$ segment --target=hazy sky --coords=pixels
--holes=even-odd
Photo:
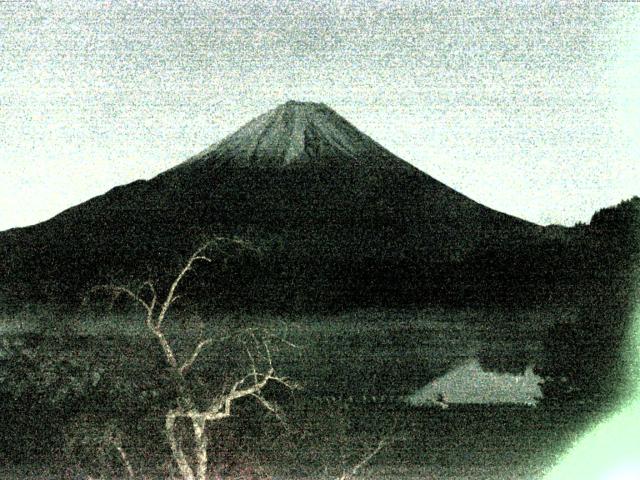
[[[594,210],[640,193],[640,2],[467,2],[227,1],[60,1],[0,0],[0,230],[40,221],[117,185],[153,176],[208,146],[255,116],[289,99],[324,101],[366,133],[409,162],[483,204],[540,223],[570,223],[589,219]]]

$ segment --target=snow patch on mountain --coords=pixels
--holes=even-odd
[[[182,164],[207,162],[234,167],[288,167],[292,166],[340,164],[363,165],[410,170],[416,169],[390,152],[356,128],[333,110],[324,104],[320,103],[289,101],[249,122],[238,130]]]

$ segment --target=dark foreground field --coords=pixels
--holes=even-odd
[[[519,479],[542,478],[598,414],[585,408],[485,406],[457,406],[447,410],[393,406],[345,405],[327,407],[310,402],[300,402],[293,408],[289,405],[289,431],[277,424],[245,431],[246,423],[239,419],[225,426],[220,443],[214,437],[213,459],[222,478],[267,478],[296,479],[307,478],[330,479],[348,471],[377,446],[382,437],[388,442],[361,472],[362,478],[397,479]],[[0,478],[81,478],[98,470],[71,464],[59,464],[60,458],[46,455],[4,465]],[[134,465],[152,478],[163,478],[170,470],[161,454],[169,455],[168,448],[163,448],[163,438],[158,435],[155,453],[129,447]],[[124,470],[119,470],[116,455],[109,455],[111,464],[100,469],[111,478],[124,478]],[[138,425],[149,429],[160,427],[151,419]],[[144,465],[142,459],[152,459],[158,466]]]
[[[601,417],[606,407],[600,402],[546,399],[536,407],[512,405],[454,405],[447,409],[408,406],[401,399],[469,357],[481,358],[484,364],[507,371],[545,362],[544,338],[551,325],[573,315],[571,310],[510,312],[497,310],[361,311],[343,315],[293,316],[224,316],[201,323],[197,314],[178,315],[168,332],[178,353],[203,336],[223,337],[239,329],[256,328],[287,341],[272,350],[276,369],[301,384],[302,389],[291,392],[275,387],[264,394],[277,400],[285,414],[284,422],[266,414],[251,398],[239,404],[234,417],[210,428],[210,459],[220,478],[334,478],[350,470],[383,440],[384,446],[359,473],[364,478],[504,479],[541,477],[588,426]],[[48,478],[125,477],[114,446],[105,441],[105,432],[117,431],[136,471],[152,478],[170,477],[173,468],[162,429],[163,415],[174,401],[158,347],[142,327],[142,319],[134,313],[102,316],[87,314],[53,318],[41,311],[12,316],[3,322],[0,383],[3,406],[0,478]],[[212,345],[200,358],[193,375],[203,394],[215,392],[246,367],[243,344],[232,340]]]

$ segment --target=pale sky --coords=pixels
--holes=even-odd
[[[254,117],[289,99],[324,102],[400,157],[482,204],[535,222],[571,224],[588,220],[594,211],[640,192],[640,2],[478,2],[372,1],[177,1],[0,0],[0,230],[36,223],[120,184],[156,175],[210,145]]]

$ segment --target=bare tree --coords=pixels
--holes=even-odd
[[[277,405],[263,396],[263,391],[269,383],[276,382],[290,389],[297,387],[294,383],[276,373],[272,360],[269,338],[260,340],[254,331],[247,331],[253,342],[252,348],[246,347],[248,371],[230,386],[200,403],[200,407],[189,391],[187,377],[203,350],[216,341],[223,341],[229,337],[202,338],[188,352],[175,352],[166,334],[165,324],[170,307],[181,297],[177,293],[184,278],[198,262],[212,262],[211,251],[217,248],[221,253],[220,245],[226,243],[245,248],[250,246],[241,240],[216,237],[200,247],[190,256],[169,287],[164,298],[160,298],[154,282],[148,281],[137,291],[119,285],[104,285],[94,288],[112,293],[115,298],[124,295],[141,305],[146,312],[145,323],[147,329],[156,339],[163,352],[164,359],[178,387],[177,404],[165,414],[164,431],[181,480],[206,480],[208,471],[207,434],[207,424],[231,417],[235,402],[243,398],[252,397],[269,412],[280,415]],[[193,456],[185,453],[176,430],[176,421],[183,419],[191,424],[194,447]],[[133,470],[119,441],[116,446],[129,476],[133,478]]]

